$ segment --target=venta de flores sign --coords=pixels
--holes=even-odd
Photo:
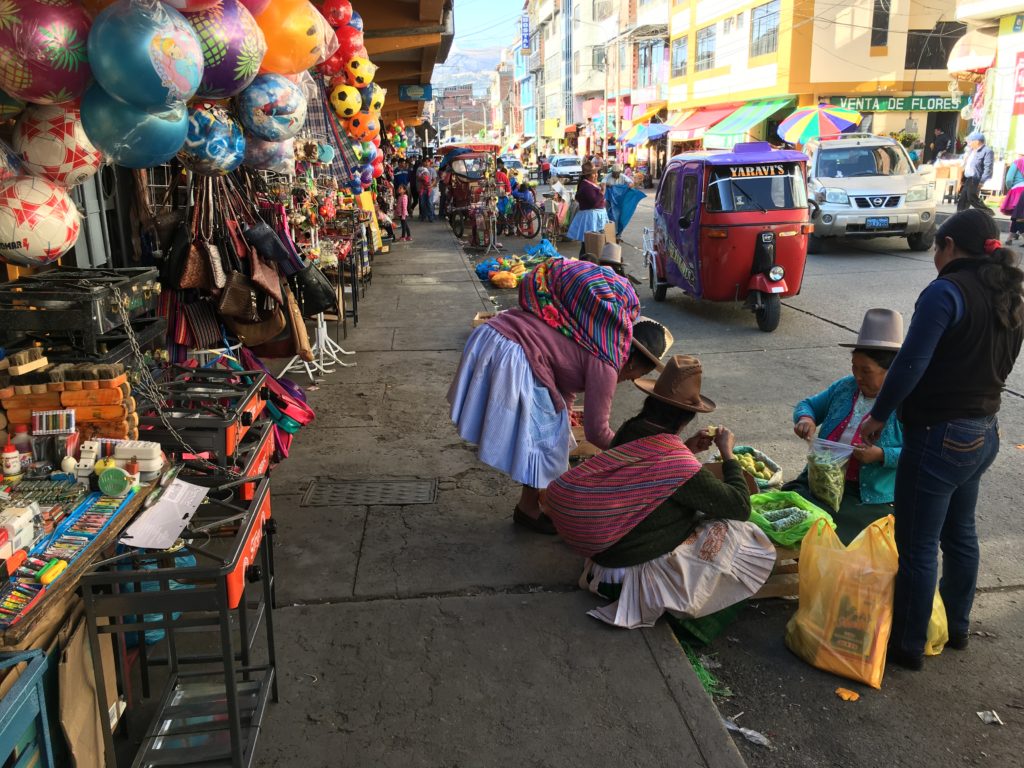
[[[834,105],[862,112],[883,112],[896,111],[919,112],[958,112],[970,103],[970,96],[953,97],[947,96],[923,96],[882,96],[832,97],[829,102]]]

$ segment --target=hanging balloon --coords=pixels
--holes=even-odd
[[[242,3],[250,12],[254,17],[262,13],[266,8],[270,4],[271,0],[240,0]]]
[[[373,80],[377,67],[367,58],[356,57],[348,61],[345,68],[350,84],[358,88],[362,88],[370,84]]]
[[[234,170],[242,163],[245,156],[246,142],[241,126],[224,108],[216,106],[189,107],[188,130],[184,145],[176,155],[186,168],[198,174],[216,176],[227,174]]]
[[[169,161],[184,143],[188,129],[187,110],[183,102],[161,109],[147,110],[116,100],[103,90],[98,83],[93,83],[86,92],[81,102],[81,119],[86,134],[91,142],[112,162],[130,168],[149,168]]]
[[[312,67],[327,55],[326,49],[329,42],[324,31],[332,31],[317,9],[307,0],[273,0],[255,19],[264,33],[268,47],[262,63],[263,71],[281,74],[296,74]]]
[[[0,121],[4,121],[15,117],[23,111],[27,103],[15,98],[0,89]]]
[[[351,85],[336,85],[331,92],[330,97],[330,102],[332,107],[340,119],[349,119],[361,111],[361,101],[359,91]]]
[[[0,182],[0,259],[19,266],[39,267],[52,263],[74,246],[80,231],[80,218],[78,210],[65,189],[47,180],[35,177],[16,177]]]
[[[197,95],[204,98],[222,99],[235,95],[249,85],[259,72],[267,48],[265,36],[252,15],[239,0],[220,0],[220,4],[213,8],[186,16],[201,42],[204,60],[203,76]]]
[[[364,49],[363,55],[365,56],[364,40],[363,33],[361,31],[349,26],[344,26],[336,29],[336,37],[339,44],[338,52],[343,56],[345,62],[358,55],[360,49]]]
[[[372,165],[363,165],[360,170],[360,180],[363,185],[369,184],[373,178],[373,169]]]
[[[325,0],[320,7],[321,12],[332,27],[337,28],[347,25],[351,19],[353,14],[352,6],[350,0]]]
[[[19,156],[25,173],[52,181],[64,187],[73,187],[95,174],[99,169],[103,160],[102,156],[85,134],[78,108],[59,105],[34,105],[25,111],[16,123],[12,139],[12,146]]]
[[[379,122],[373,115],[361,112],[348,121],[348,131],[351,137],[359,141],[371,140],[375,137],[378,137],[380,129]]]
[[[89,58],[96,79],[106,92],[114,98],[142,108],[162,108],[190,99],[196,93],[203,75],[203,54],[200,40],[184,16],[169,6],[154,2],[144,4],[126,0],[118,0],[100,13],[94,21],[88,40]]]
[[[379,178],[383,175],[384,171],[383,164],[379,165],[373,165],[372,177],[375,179]]]
[[[379,148],[381,143],[381,139],[379,135],[379,134],[370,139],[370,140],[373,144],[375,147]]]
[[[257,169],[289,174],[293,174],[295,161],[294,154],[295,139],[290,139],[280,142],[269,142],[259,139],[250,137],[246,141],[244,165]]]
[[[335,53],[326,59],[319,65],[319,69],[322,74],[328,77],[333,77],[344,72],[345,65],[349,58],[340,47]],[[347,84],[347,75],[344,82]]]
[[[15,151],[0,139],[0,180],[4,180],[16,176],[23,175],[20,159]]]
[[[363,192],[363,188],[362,184],[360,180],[357,179],[350,182],[348,186],[350,192],[355,195],[359,195]]]
[[[369,91],[369,103],[366,108],[370,111],[379,113],[382,109],[386,98],[387,90],[375,83],[370,84],[372,85],[366,86],[365,90]]]
[[[236,111],[246,131],[255,137],[268,141],[282,141],[295,136],[302,128],[306,120],[307,102],[301,87],[291,82],[281,75],[268,73],[259,75],[250,86],[240,93],[236,100]]]
[[[1,0],[0,5],[0,87],[14,98],[41,104],[53,104],[71,101],[81,96],[90,79],[90,63],[87,57],[86,41],[89,34],[90,18],[78,3],[37,0]]]
[[[350,13],[350,19],[348,23],[350,26],[360,31],[364,31],[364,26],[362,18],[360,14],[354,10]]]

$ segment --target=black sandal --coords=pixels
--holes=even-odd
[[[550,535],[557,535],[557,531],[549,516],[541,512],[537,518],[531,517],[524,512],[516,505],[513,515],[513,522],[541,534]]]

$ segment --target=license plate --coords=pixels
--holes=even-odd
[[[865,229],[885,229],[889,228],[889,217],[870,217],[865,219]]]

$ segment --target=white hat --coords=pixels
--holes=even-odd
[[[622,253],[621,246],[614,243],[605,243],[599,258],[599,263],[622,264]]]

